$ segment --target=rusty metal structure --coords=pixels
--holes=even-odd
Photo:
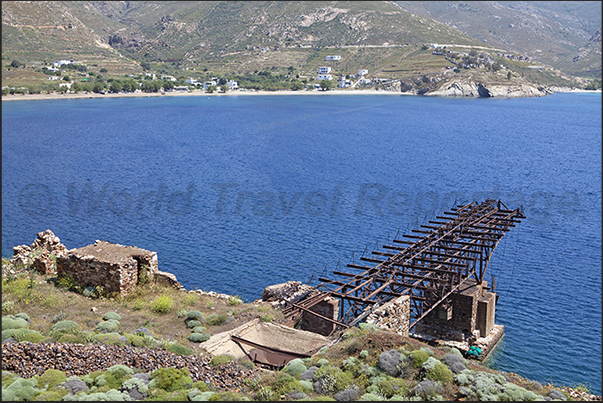
[[[525,217],[522,208],[511,210],[500,200],[488,199],[481,203],[473,202],[455,207],[416,229],[410,234],[404,234],[402,239],[393,239],[392,244],[383,245],[384,251],[372,250],[373,257],[362,256],[361,260],[373,265],[346,264],[356,272],[333,271],[333,275],[340,276],[338,280],[320,277],[317,291],[304,300],[289,304],[282,310],[292,325],[306,312],[334,324],[333,331],[353,326],[365,319],[376,307],[403,295],[409,295],[411,303],[411,328],[465,283],[472,281],[480,283],[484,280],[489,261],[495,249],[505,234]],[[329,318],[312,311],[311,308],[327,298],[336,298],[340,299],[338,319]]]

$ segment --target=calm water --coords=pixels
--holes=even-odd
[[[523,204],[527,219],[507,235],[496,250],[488,273],[496,275],[496,292],[500,295],[496,322],[505,325],[505,338],[491,366],[543,382],[586,385],[601,394],[601,94],[557,94],[544,98],[512,99],[438,99],[397,95],[186,97],[2,102],[2,255],[11,256],[12,246],[32,243],[37,232],[50,228],[68,248],[83,247],[98,239],[157,251],[160,269],[174,273],[184,286],[238,295],[249,301],[260,298],[263,287],[290,280],[313,282],[374,247],[410,230],[456,202],[501,198],[511,209]]]

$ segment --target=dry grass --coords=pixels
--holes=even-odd
[[[180,291],[173,288],[152,284],[137,288],[134,292],[125,297],[105,298],[98,299],[86,297],[76,292],[64,290],[58,287],[56,276],[47,276],[27,271],[13,279],[3,274],[2,289],[2,302],[10,301],[14,303],[9,312],[3,311],[3,315],[24,312],[28,314],[32,321],[30,328],[46,334],[52,325],[52,319],[57,315],[63,315],[65,320],[71,320],[80,324],[82,330],[94,331],[96,325],[101,321],[104,314],[111,311],[117,313],[121,316],[119,332],[125,334],[141,327],[147,327],[156,339],[177,342],[197,352],[201,352],[200,344],[191,342],[187,339],[191,331],[187,328],[183,317],[178,317],[178,311],[198,310],[207,318],[212,314],[224,315],[228,318],[224,323],[215,326],[204,324],[212,334],[229,330],[257,317],[264,318],[268,316],[274,321],[282,320],[282,314],[276,311],[268,304],[243,303],[234,305],[228,300],[216,298],[194,292]],[[163,314],[154,309],[158,300],[169,301],[170,305]],[[3,261],[3,271],[7,262]]]

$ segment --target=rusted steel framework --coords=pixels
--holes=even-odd
[[[329,297],[340,298],[338,320],[321,317],[335,324],[335,329],[352,326],[363,320],[378,306],[394,298],[409,294],[411,301],[411,328],[461,286],[471,278],[481,283],[484,279],[490,258],[496,247],[506,232],[525,217],[521,208],[511,210],[499,200],[488,199],[479,204],[474,202],[454,208],[417,229],[412,230],[413,234],[404,234],[402,239],[394,239],[392,244],[383,245],[384,251],[372,251],[373,257],[360,257],[364,261],[374,265],[347,264],[348,268],[361,271],[353,273],[334,270],[333,274],[343,278],[339,280],[319,278],[322,283],[316,288],[321,291],[311,297],[287,306],[283,312],[292,322],[300,318],[303,311],[318,316],[310,310],[313,306]]]

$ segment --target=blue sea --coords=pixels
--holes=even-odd
[[[545,383],[586,386],[601,395],[601,93],[560,93],[541,98],[499,99],[459,99],[396,95],[250,96],[216,96],[46,100],[2,102],[2,256],[11,257],[13,245],[31,244],[39,232],[50,228],[69,249],[103,240],[157,251],[160,270],[172,272],[185,287],[238,295],[248,302],[260,298],[265,286],[293,280],[316,285],[319,276],[328,277],[336,270],[408,232],[458,203],[497,198],[511,208],[523,206],[527,218],[504,237],[494,254],[487,273],[496,277],[497,306],[496,323],[505,325],[505,337],[489,363],[493,367]]]

